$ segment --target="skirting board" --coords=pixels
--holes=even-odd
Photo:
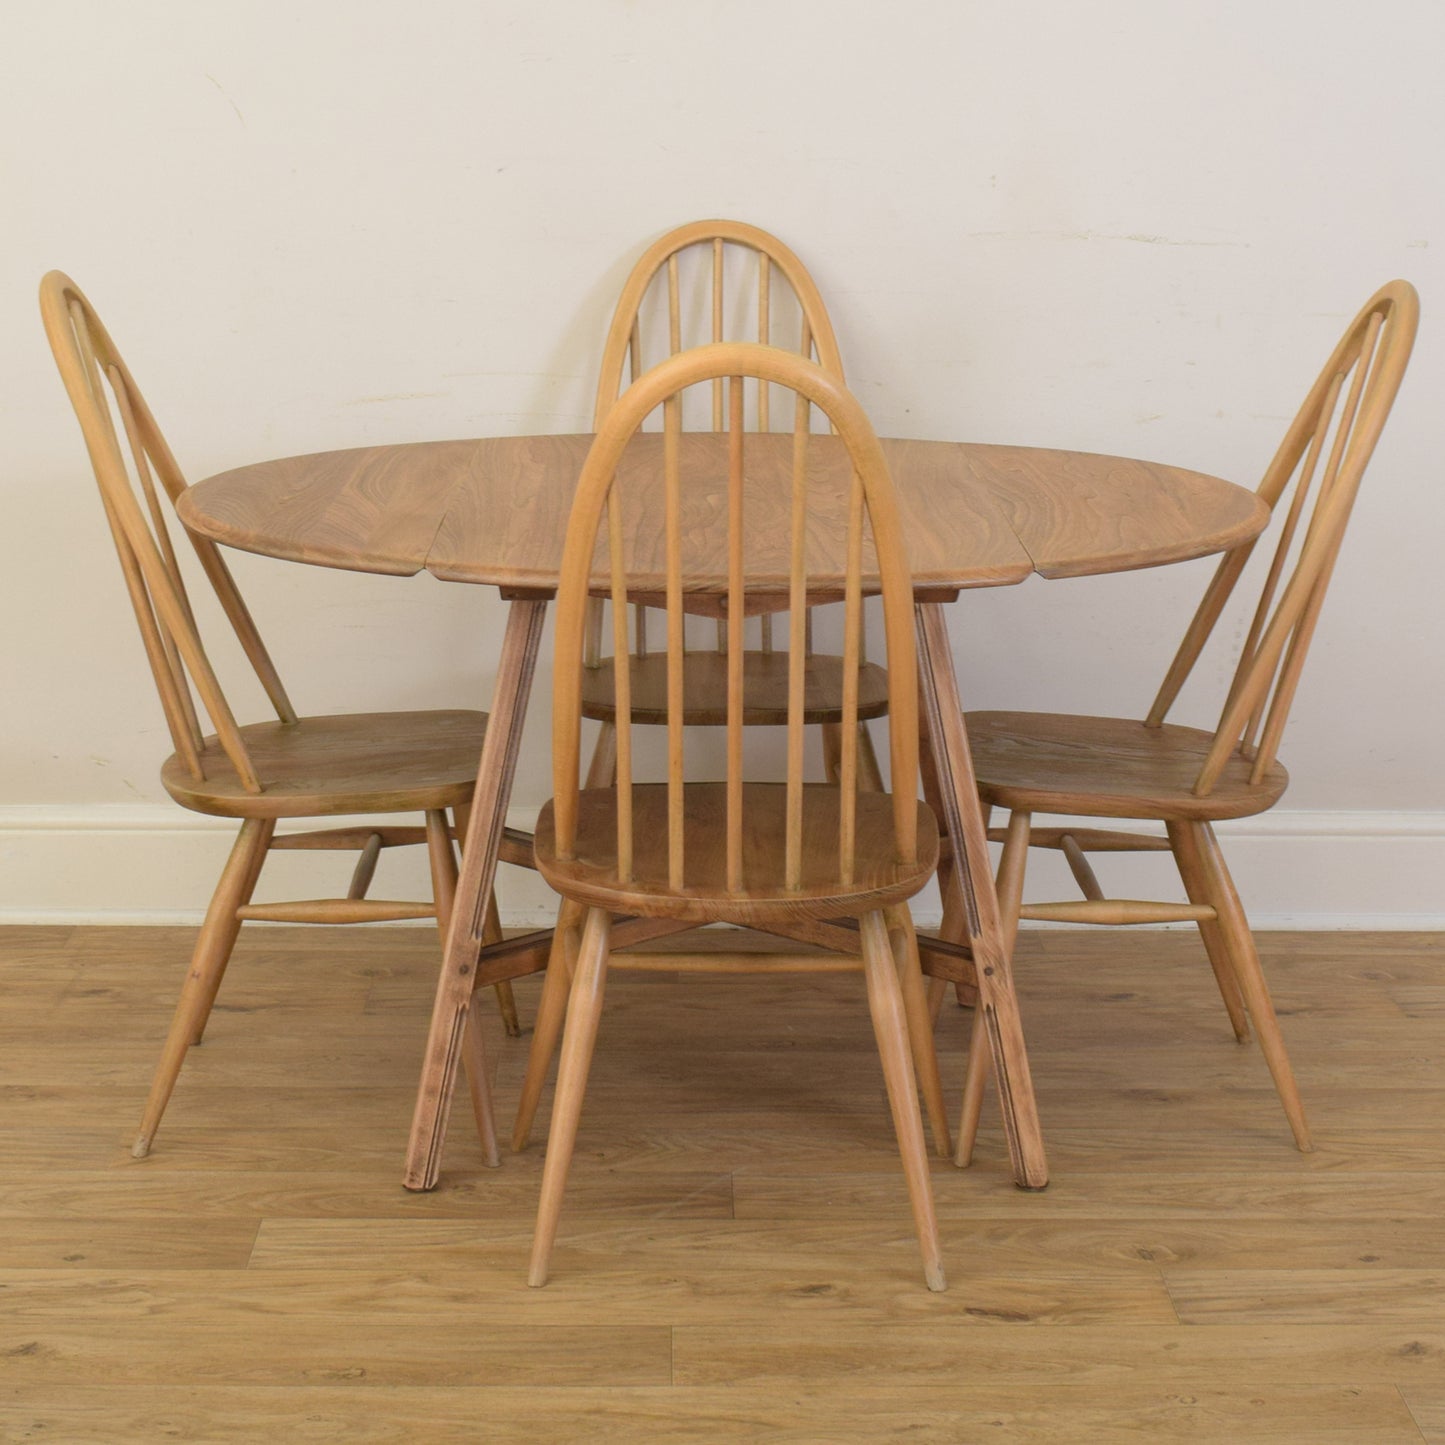
[[[171,924],[199,922],[234,836],[235,824],[187,813],[166,804],[0,807],[0,924]],[[1345,929],[1442,929],[1445,920],[1445,812],[1280,811],[1220,826],[1219,834],[1252,921],[1256,928]],[[256,899],[344,894],[350,855],[290,852],[269,860]],[[1105,889],[1124,897],[1182,898],[1167,854],[1095,856]],[[544,926],[555,913],[555,899],[531,871],[503,866],[498,873],[498,902],[508,926]],[[378,872],[372,896],[421,899],[429,896],[424,848],[388,851]],[[1057,853],[1033,852],[1025,893],[1030,902],[1078,896]],[[919,897],[914,913],[922,926],[936,924],[940,913],[936,891]],[[519,809],[512,822],[527,828],[532,818]]]

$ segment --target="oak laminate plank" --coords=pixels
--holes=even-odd
[[[152,1219],[122,1220],[111,1218],[57,1218],[43,1216],[7,1219],[0,1233],[0,1281],[8,1271],[74,1268],[78,1270],[244,1270],[250,1262],[260,1224],[259,1218],[209,1216],[203,1219],[179,1219],[158,1231]]]
[[[1402,1396],[1427,1445],[1445,1445],[1445,1386],[1439,1385],[1433,1387],[1412,1385],[1401,1390]]]
[[[80,930],[63,950],[31,934],[20,980],[38,1039],[66,1048],[63,998],[87,957],[108,998],[85,1022],[67,1081],[0,1084],[0,1437],[122,1443],[160,1438],[393,1441],[492,1440],[936,1440],[1272,1439],[1352,1442],[1441,1439],[1445,1336],[1434,1318],[1403,1318],[1416,1277],[1442,1277],[1445,1069],[1438,1018],[1386,1014],[1391,989],[1439,987],[1445,946],[1439,935],[1261,935],[1262,953],[1280,992],[1300,1000],[1320,1147],[1305,1157],[1281,1144],[1272,1089],[1227,1030],[1191,1027],[1187,1011],[1214,988],[1197,940],[1165,931],[1120,938],[1042,929],[1023,935],[1023,999],[1055,1174],[1043,1195],[1014,1190],[998,1122],[988,1109],[973,1169],[933,1173],[953,1289],[936,1297],[916,1289],[916,1243],[882,1147],[888,1128],[854,979],[702,980],[619,974],[572,1203],[549,1291],[524,1289],[541,1150],[487,1172],[462,1150],[435,1196],[405,1196],[394,1179],[415,1065],[344,1088],[322,1076],[259,1082],[243,1101],[220,1066],[188,1090],[171,1149],[139,1163],[123,1152],[149,1052],[98,1016],[122,1008],[127,976],[141,998],[162,997],[188,954],[189,930]],[[257,929],[255,1001],[272,1000],[286,1058],[319,974],[369,982],[376,1011],[325,1022],[362,1054],[424,1014],[435,944],[424,930]],[[619,1383],[601,1354],[569,1376],[563,1360],[509,1385],[483,1370],[493,1339],[580,1328],[668,1333],[670,1372],[648,1387]],[[1109,1043],[1154,1070],[1169,1061],[1133,1042],[1156,1027],[1207,1077],[1221,1055],[1237,1078],[1227,1093],[1126,1072],[1107,1080],[1091,1061],[1100,1046],[1073,1022],[1088,1011]],[[179,1385],[126,1353],[182,1356],[221,1319],[203,1381]],[[946,1083],[959,1078],[969,1013],[948,1004],[937,1030]],[[500,1112],[516,1097],[527,1049],[494,1048]],[[763,1187],[797,1196],[789,1217],[735,1217]],[[246,1267],[204,1257],[208,1226],[227,1251],[255,1232]],[[1157,1310],[1238,1310],[1239,1323],[1169,1323]],[[108,1070],[135,1069],[132,1086],[95,1089],[85,1072],[92,1056]],[[224,1017],[195,1060],[234,1044]],[[796,1175],[772,1176],[772,1155],[797,1162]],[[636,1075],[656,1071],[666,1087],[638,1091]],[[1378,1070],[1365,1084],[1356,1067],[1374,1050]],[[1401,1054],[1439,1067],[1392,1071]],[[1332,1041],[1348,1077],[1329,1072]],[[483,1346],[462,1360],[459,1337]]]
[[[1176,1389],[1217,1388],[1223,1383],[1258,1390],[1269,1385],[1399,1384],[1401,1388],[1438,1383],[1445,1354],[1445,1328],[1387,1321],[1358,1324],[1325,1323],[1305,1326],[1226,1324],[1161,1327],[1124,1324],[1091,1327],[1033,1324],[1022,1330],[990,1325],[915,1323],[878,1330],[841,1327],[807,1338],[786,1326],[737,1328],[678,1328],[674,1346],[675,1381],[680,1386],[805,1386],[808,1381],[837,1377],[926,1389],[940,1369],[954,1369],[967,1380],[1032,1386],[1041,1400],[1066,1399],[1073,1390],[1091,1389],[1106,1395],[1149,1379],[1158,1370]]]
[[[1165,1162],[1193,1173],[1202,1166],[1226,1171],[1241,1168],[1279,1168],[1278,1133],[1255,1133],[1224,1125],[1209,1133],[1192,1130],[1186,1138],[1176,1131],[1102,1128],[1092,1129],[1080,1125],[1050,1130],[1051,1147],[1072,1174],[1144,1170],[1152,1172]],[[1435,1172],[1441,1168],[1442,1148],[1425,1130],[1395,1127],[1399,1120],[1388,1121],[1388,1108],[1381,1108],[1381,1128],[1333,1129],[1310,1156],[1289,1160],[1292,1175],[1297,1162],[1306,1172],[1380,1173],[1393,1170]],[[1271,1098],[1262,1090],[1259,1101],[1267,1107]]]
[[[1282,1256],[1300,1270],[1445,1269],[1445,1236],[1430,1219],[1313,1221],[1117,1218],[1070,1218],[1048,1221],[972,1217],[945,1222],[940,1233],[950,1254],[992,1274],[1084,1273],[1106,1270],[1153,1276],[1158,1270],[1234,1270],[1276,1267]],[[913,1243],[904,1230],[883,1231],[866,1219],[670,1221],[664,1240],[654,1225],[595,1218],[579,1221],[565,1252],[595,1268],[619,1268],[627,1261],[657,1269],[701,1269],[709,1255],[739,1270],[779,1272],[802,1263],[827,1263],[841,1250],[868,1249],[905,1258]],[[337,1259],[362,1258],[381,1271],[469,1271],[511,1260],[529,1237],[523,1225],[499,1222],[484,1233],[462,1220],[335,1219],[263,1219],[249,1264],[252,1270],[334,1269]]]
[[[280,1173],[266,1169],[213,1171],[151,1169],[138,1160],[133,1168],[70,1170],[48,1176],[9,1178],[0,1197],[0,1220],[46,1214],[58,1219],[100,1216],[123,1220],[171,1221],[195,1214],[286,1218],[314,1215],[354,1215],[358,1209],[380,1218],[481,1218],[495,1211],[526,1210],[535,1205],[536,1179],[521,1171],[458,1173],[446,1190],[414,1198],[395,1189],[394,1169],[360,1181],[351,1173]],[[732,1176],[706,1171],[678,1171],[635,1178],[591,1171],[576,1181],[576,1203],[579,1213],[635,1212],[649,1218],[730,1218],[732,1213]]]
[[[0,1424],[20,1440],[64,1439],[71,1445],[117,1445],[168,1438],[224,1442],[282,1438],[305,1445],[344,1439],[362,1445],[407,1445],[417,1440],[472,1443],[483,1420],[489,1443],[533,1445],[538,1441],[632,1445],[639,1440],[669,1445],[766,1439],[784,1445],[901,1441],[938,1445],[998,1437],[1028,1445],[1056,1445],[1060,1441],[1113,1445],[1121,1439],[1288,1442],[1310,1441],[1418,1445],[1423,1438],[1395,1390],[1390,1386],[1274,1385],[1265,1397],[1241,1387],[1195,1389],[1187,1397],[1174,1388],[1117,1383],[1106,1395],[1078,1390],[1056,1401],[1041,1399],[1035,1386],[967,1383],[954,1378],[948,1383],[855,1386],[844,1378],[811,1388],[764,1386],[744,1393],[729,1387],[576,1386],[554,1394],[516,1385],[431,1387],[367,1385],[137,1387],[84,1385],[68,1387],[62,1401],[53,1389],[24,1387],[0,1394]]]
[[[1227,1097],[1209,1097],[1209,1091],[1161,1087],[1142,1081],[1089,1090],[1070,1089],[1064,1079],[1039,1089],[1040,1107],[1053,1124],[1075,1129],[1086,1128],[1090,1120],[1107,1115],[1120,1124],[1131,1119],[1145,1136],[1171,1133],[1186,1127],[1214,1133],[1232,1121],[1245,1134],[1239,1159],[1254,1161],[1260,1139],[1271,1136],[1278,1147],[1278,1106],[1266,1082],[1262,1093],[1259,1080],[1240,1080]],[[1388,1129],[1399,1121],[1401,1108],[1418,1109],[1420,1118],[1445,1118],[1445,1087],[1417,1083],[1397,1088],[1379,1087],[1378,1078],[1371,1083],[1311,1084],[1311,1099],[1319,1099],[1322,1112],[1343,1130],[1352,1133],[1375,1126]],[[986,1107],[981,1140],[997,1131]]]
[[[110,1331],[79,1318],[64,1322],[36,1318],[0,1321],[0,1355],[14,1384],[125,1383],[302,1384],[363,1379],[370,1384],[525,1384],[529,1385],[666,1384],[671,1378],[671,1330],[665,1327],[508,1323],[504,1328],[490,1324],[483,1307],[415,1317],[401,1330],[376,1300],[366,1314],[303,1315],[211,1313],[201,1329],[193,1319],[131,1318]],[[186,1350],[173,1349],[177,1327],[185,1331]]]
[[[960,1219],[1006,1212],[1008,1216],[1030,1219],[1148,1213],[1157,1219],[1215,1217],[1221,1212],[1248,1217],[1373,1218],[1437,1218],[1445,1209],[1445,1173],[1351,1174],[1347,1188],[1338,1176],[1253,1168],[1235,1175],[1170,1173],[1080,1177],[1032,1196],[1024,1193],[1000,1207],[996,1188],[957,1188],[945,1172],[934,1173],[939,1217]],[[897,1184],[886,1175],[861,1173],[813,1176],[748,1171],[733,1174],[737,1219],[794,1219],[897,1207]]]
[[[1428,1019],[1445,1021],[1445,984],[1436,983],[1406,984],[1390,987],[1388,994],[1391,1003],[1409,1019]]]
[[[1314,1269],[1298,1266],[1289,1255],[1281,1256],[1290,1260],[1288,1267],[1199,1271],[1169,1268],[1164,1274],[1184,1324],[1265,1322],[1314,1324],[1384,1321],[1430,1325],[1445,1319],[1445,1270],[1424,1268]]]
[[[976,1267],[958,1274],[959,1297],[942,1303],[921,1302],[916,1296],[916,1265],[904,1251],[887,1250],[876,1259],[860,1239],[861,1263],[843,1279],[828,1257],[755,1269],[735,1269],[724,1246],[660,1268],[643,1254],[609,1265],[594,1252],[574,1253],[558,1245],[552,1282],[558,1287],[544,1299],[530,1299],[518,1278],[527,1248],[520,1240],[498,1264],[478,1264],[463,1273],[419,1273],[366,1268],[151,1271],[146,1274],[81,1270],[0,1273],[7,1308],[0,1324],[0,1352],[10,1335],[83,1321],[101,1334],[127,1329],[139,1313],[150,1327],[183,1334],[232,1317],[265,1317],[283,1325],[377,1316],[392,1321],[397,1333],[443,1328],[446,1322],[591,1327],[770,1326],[786,1320],[797,1332],[826,1331],[842,1325],[889,1327],[930,1319],[941,1328],[977,1328],[1002,1322],[1081,1326],[1133,1324],[1177,1327],[1178,1320],[1158,1270],[1121,1273],[1101,1269],[1041,1271],[1023,1279]]]

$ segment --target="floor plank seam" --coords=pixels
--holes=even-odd
[[[1432,1445],[1430,1438],[1411,1404],[1409,1399],[1401,1385],[1395,1383],[1393,1387],[1409,1417],[1419,1435],[1420,1445]]]

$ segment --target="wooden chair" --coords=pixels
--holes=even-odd
[[[634,382],[647,367],[652,341],[672,355],[705,338],[690,334],[700,322],[709,342],[746,339],[737,332],[752,329],[761,345],[783,343],[842,380],[844,373],[834,331],[817,286],[797,256],[777,238],[754,226],[723,220],[704,220],[679,227],[656,241],[636,263],[621,292],[604,346],[594,414],[594,428],[599,430],[625,386],[624,374]],[[744,649],[745,726],[784,725],[787,717],[788,658],[773,646],[775,600],[759,599],[747,604],[758,617],[759,646]],[[727,714],[727,635],[714,598],[695,597],[685,603],[691,613],[718,618],[716,651],[700,650],[689,667],[684,709],[687,725],[724,726]],[[822,726],[825,763],[831,778],[837,775],[843,684],[841,656],[813,652],[812,616],[804,630],[806,721]],[[603,724],[594,754],[593,779],[607,781],[613,762],[616,710],[613,670],[600,655],[602,601],[592,603],[582,698],[583,715]],[[635,606],[630,684],[633,723],[660,725],[667,715],[665,654],[649,650],[648,606]],[[888,686],[881,667],[859,661],[858,716],[861,723],[886,711]],[[775,416],[769,387],[758,387],[751,426],[768,432]],[[869,787],[882,788],[867,727],[860,727],[861,766]],[[719,378],[711,389],[710,424],[713,432],[724,430],[723,383]]]
[[[646,373],[607,414],[584,467],[566,537],[557,607],[553,740],[555,796],[539,817],[534,847],[540,872],[567,902],[544,990],[527,1080],[533,1107],[565,1000],[566,1025],[528,1282],[544,1284],[597,1030],[614,913],[672,920],[678,928],[720,921],[793,935],[813,921],[857,919],[857,931],[836,928],[860,959],[930,1289],[944,1285],[913,1067],[924,1081],[942,1151],[948,1147],[921,972],[906,901],[926,883],[938,859],[935,818],[916,798],[918,770],[917,675],[910,582],[891,483],[880,449],[862,410],[836,377],[796,355],[750,343],[719,343],[682,353]],[[790,625],[786,782],[744,781],[744,627],[748,584],[785,593]],[[724,782],[684,781],[687,668],[682,626],[690,593],[716,598],[727,629],[726,765]],[[623,637],[627,601],[638,594],[663,598],[667,628],[667,782],[634,781],[629,671]],[[845,617],[838,784],[803,782],[806,660],[802,644],[807,602],[821,595],[843,600]],[[887,643],[892,795],[862,788],[858,727],[865,518],[878,561]],[[617,710],[616,785],[578,787],[588,588],[605,588],[612,602]],[[759,437],[744,431],[744,377],[795,393],[793,437]],[[726,378],[727,433],[708,450],[681,431],[684,392]],[[688,558],[687,494],[727,510],[727,558]],[[842,482],[832,502],[836,528],[810,528],[810,457],[834,457]],[[755,519],[786,488],[787,543]],[[627,557],[627,537],[640,554],[655,531],[640,518],[660,518],[664,555]],[[809,435],[810,403],[826,415],[838,436]],[[659,405],[664,411],[663,437],[634,435]],[[643,464],[617,480],[624,454]],[[597,545],[605,509],[605,546]]]
[[[1253,541],[1224,555],[1149,712],[1144,720],[1007,712],[971,712],[966,719],[981,799],[1010,813],[1007,828],[990,832],[1005,842],[997,882],[1009,943],[1021,918],[1101,925],[1193,920],[1200,932],[1237,1038],[1244,1042],[1251,1018],[1299,1149],[1312,1148],[1304,1112],[1250,929],[1212,827],[1216,821],[1258,814],[1274,805],[1289,781],[1277,751],[1361,478],[1390,410],[1417,331],[1418,299],[1410,284],[1397,280],[1377,291],[1350,325],[1315,383],[1264,476],[1258,492],[1282,520],[1276,547],[1218,725],[1213,732],[1164,722],[1251,556]],[[1185,904],[1106,898],[1086,856],[1089,852],[1171,851],[1190,901]],[[1080,901],[1021,904],[1028,848],[1061,849],[1085,897]],[[975,1017],[956,1162],[966,1165],[971,1155],[989,1054]],[[1162,822],[1166,837],[1067,825],[1036,829],[1031,819],[1036,813]],[[1288,507],[1281,502],[1293,479]]]
[[[187,1051],[200,1041],[242,922],[347,923],[435,917],[444,936],[457,870],[447,809],[456,817],[456,837],[463,837],[487,715],[459,710],[298,717],[223,557],[213,542],[188,533],[200,563],[278,719],[240,727],[204,650],[155,481],[173,504],[188,486],[131,374],[86,298],[68,277],[53,271],[41,281],[41,306],[48,339],[85,439],[126,584],[175,749],[162,771],[162,783],[178,804],[203,814],[241,819],[240,830],[206,915],[149,1095],[133,1155],[148,1154]],[[360,851],[345,898],[257,905],[250,901],[267,852],[287,848]],[[415,844],[427,846],[435,898],[428,902],[387,901],[366,897],[382,849]],[[488,1163],[498,1162],[481,1036],[469,1029],[467,1058],[472,1097]],[[276,824],[284,819],[423,812],[425,826],[361,825],[277,836]],[[216,730],[205,736],[202,717]],[[493,907],[491,930],[500,938]]]

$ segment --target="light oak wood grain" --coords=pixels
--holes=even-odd
[[[1037,1386],[910,1379],[895,1387],[880,1381],[840,1399],[836,1391],[814,1386],[573,1387],[553,1394],[525,1386],[375,1387],[360,1392],[341,1385],[191,1388],[91,1386],[68,1391],[63,1403],[41,1388],[17,1389],[0,1408],[0,1424],[44,1438],[108,1445],[117,1440],[149,1440],[170,1432],[194,1439],[288,1438],[304,1445],[343,1438],[369,1445],[397,1445],[420,1438],[448,1442],[475,1441],[478,1419],[487,1419],[488,1438],[504,1445],[530,1445],[540,1437],[557,1442],[630,1442],[756,1441],[761,1427],[779,1445],[814,1445],[821,1438],[846,1444],[898,1439],[925,1445],[949,1445],[1006,1431],[1010,1441],[1051,1445],[1062,1439],[1104,1445],[1128,1438],[1195,1440],[1245,1439],[1296,1445],[1304,1431],[1310,1441],[1420,1445],[1421,1437],[1393,1388],[1331,1385],[1278,1386],[1266,1398],[1248,1387],[1197,1388],[1182,1396],[1178,1390],[1123,1381],[1041,1401]]]
[[[182,1077],[172,1147],[130,1160],[127,1128],[144,1090],[93,1083],[144,1071],[147,1027],[164,1027],[171,976],[189,957],[187,929],[89,929],[0,931],[0,982],[28,982],[25,1029],[6,1029],[0,1061],[18,1060],[0,1088],[1,1435],[126,1444],[158,1438],[474,1439],[481,1419],[491,1439],[819,1439],[1082,1439],[1414,1440],[1439,1390],[1445,1347],[1427,1284],[1445,1269],[1444,1018],[1401,1012],[1388,995],[1438,976],[1445,955],[1438,935],[1260,935],[1279,1001],[1310,1034],[1292,1041],[1314,1105],[1318,1150],[1281,1153],[1272,1088],[1219,1018],[1199,1017],[1216,989],[1195,934],[1025,931],[1015,953],[1057,1178],[1040,1194],[1013,1189],[1002,1132],[987,1119],[972,1169],[931,1168],[951,1289],[936,1296],[917,1287],[917,1251],[857,980],[846,976],[687,977],[619,972],[613,977],[551,1287],[530,1292],[523,1281],[543,1157],[532,1149],[493,1171],[460,1150],[442,1191],[415,1195],[396,1188],[395,1153],[406,1128],[436,946],[427,929],[246,930],[208,1041]],[[501,1110],[517,1101],[528,1047],[482,1015]],[[277,1019],[277,1046],[241,1089],[229,1039],[254,1029],[253,1005]],[[963,1031],[941,1027],[939,1061],[950,1089],[963,1074]],[[334,989],[349,1003],[327,1019],[336,1039],[308,1050],[308,1013],[325,1010]],[[524,1018],[534,1014],[540,979],[517,985]],[[136,1026],[112,1027],[121,1002]]]

